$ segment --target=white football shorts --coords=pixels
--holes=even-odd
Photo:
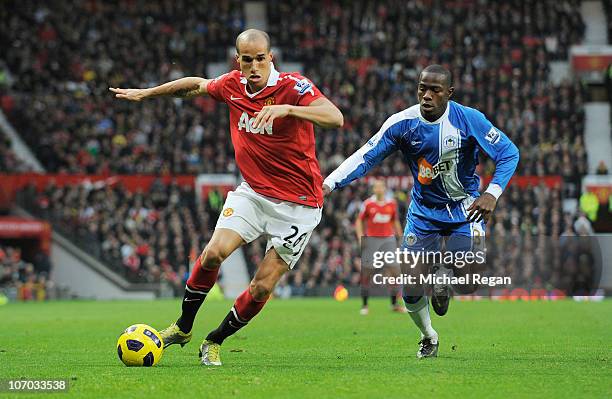
[[[291,269],[296,265],[314,229],[320,222],[322,215],[322,208],[314,208],[290,202],[267,197],[257,193],[244,181],[233,191],[229,192],[215,228],[228,228],[239,234],[247,244],[264,235],[268,237],[266,252],[273,247]]]

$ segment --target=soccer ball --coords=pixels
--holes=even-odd
[[[348,299],[349,295],[348,290],[342,285],[338,285],[340,286],[337,286],[333,293],[334,299],[340,302],[342,302]]]
[[[148,367],[156,365],[161,358],[163,350],[163,341],[157,330],[145,324],[136,324],[127,328],[119,338],[117,344],[117,350],[119,358],[126,366],[143,366]]]

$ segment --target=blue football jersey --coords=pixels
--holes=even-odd
[[[347,185],[352,181],[363,176],[391,153],[400,150],[414,177],[412,198],[425,206],[438,207],[458,202],[470,196],[478,196],[479,178],[475,172],[480,147],[496,163],[496,169],[492,180],[487,191],[498,197],[506,186],[514,173],[519,160],[519,150],[506,135],[498,129],[478,110],[449,101],[445,113],[436,121],[430,122],[421,116],[418,104],[393,115],[387,119],[379,131],[359,150],[347,159],[333,172],[323,182],[333,190]]]

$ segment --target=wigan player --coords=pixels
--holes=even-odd
[[[393,252],[397,246],[397,238],[402,239],[402,230],[399,220],[396,200],[386,197],[386,185],[384,180],[378,178],[373,185],[373,196],[364,201],[359,214],[355,223],[355,229],[358,241],[362,245],[362,236],[366,239],[362,256],[361,285],[362,306],[360,313],[365,316],[369,313],[368,302],[370,282],[374,271],[372,255],[374,251],[384,250]],[[397,290],[396,286],[390,286],[390,294],[392,310],[398,312],[404,312],[405,308],[397,303]],[[395,276],[399,275],[398,267],[389,266],[385,272],[390,275]]]
[[[393,152],[400,150],[411,171],[415,181],[404,234],[404,248],[415,251],[440,251],[441,237],[447,237],[447,250],[454,251],[470,250],[484,239],[485,230],[483,225],[495,208],[497,201],[513,174],[519,161],[519,153],[517,147],[479,111],[449,100],[453,92],[450,72],[442,66],[430,65],[424,69],[420,75],[417,88],[417,97],[419,103],[388,118],[379,131],[359,150],[342,163],[324,182],[324,190],[326,194],[337,188],[344,187],[352,181],[363,176],[373,167]],[[431,326],[428,299],[420,288],[419,292],[404,292],[404,299],[408,312],[422,334],[417,358],[438,356],[438,334]],[[482,149],[497,165],[491,183],[481,196],[478,191],[480,179],[474,172],[478,161],[478,148]],[[442,315],[446,313],[450,292],[448,286],[434,285],[432,304],[437,314]],[[460,268],[452,268],[455,274],[466,273]]]
[[[156,87],[144,89],[125,89],[111,88],[118,98],[136,101],[151,97],[167,95],[188,98],[201,95],[210,95],[214,100],[227,103],[230,113],[231,137],[235,152],[236,162],[245,181],[228,195],[211,240],[197,259],[187,282],[180,319],[161,332],[165,347],[176,343],[183,346],[191,340],[194,319],[207,294],[216,282],[221,263],[239,247],[263,235],[268,238],[266,254],[249,286],[236,300],[230,311],[217,329],[210,332],[200,347],[201,365],[221,365],[220,347],[224,340],[244,326],[260,312],[282,275],[295,266],[313,230],[320,221],[323,198],[321,188],[322,178],[315,154],[314,124],[326,128],[340,128],[343,124],[343,114],[309,80],[296,73],[280,73],[273,67],[269,36],[265,32],[249,29],[236,38],[236,59],[240,68],[211,80],[198,77],[186,77]]]

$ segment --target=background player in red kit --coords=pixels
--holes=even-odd
[[[206,94],[229,105],[231,134],[237,164],[245,180],[237,189],[229,194],[210,241],[196,261],[187,283],[180,318],[169,327],[161,331],[165,347],[174,344],[184,345],[191,340],[193,323],[197,312],[209,291],[216,282],[220,265],[233,251],[263,235],[268,237],[266,254],[249,286],[236,300],[230,311],[217,329],[210,332],[200,347],[201,364],[220,366],[220,346],[225,339],[247,324],[263,307],[281,276],[295,266],[313,230],[320,221],[323,201],[320,169],[315,154],[314,124],[326,128],[337,128],[343,125],[343,114],[309,80],[296,73],[280,73],[273,67],[269,36],[265,32],[249,29],[236,38],[236,59],[240,68],[211,80],[198,77],[186,77],[149,89],[127,89],[111,88],[118,98],[136,101],[155,96],[169,95],[188,98]]]
[[[361,265],[361,294],[363,303],[360,313],[365,316],[369,313],[368,302],[370,282],[374,271],[371,256],[374,251],[381,250],[394,251],[397,246],[397,238],[401,239],[403,231],[399,221],[396,201],[386,196],[386,185],[384,180],[378,178],[373,185],[373,196],[364,201],[355,224],[355,231],[361,246],[362,238],[366,237]],[[392,285],[390,292],[392,310],[404,313],[405,307],[397,304],[398,287]],[[399,267],[383,270],[389,275],[399,275]]]

